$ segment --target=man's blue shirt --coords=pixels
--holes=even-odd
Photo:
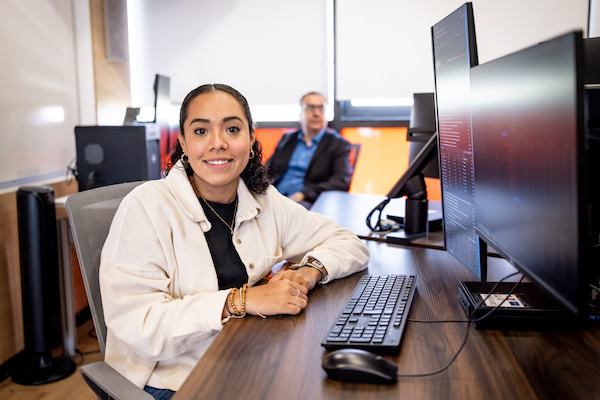
[[[311,139],[311,143],[310,148],[303,139],[303,132],[300,130],[297,135],[298,144],[295,148],[286,171],[283,175],[277,186],[277,188],[283,195],[290,196],[297,192],[301,192],[304,187],[304,178],[311,160],[316,150],[318,145],[327,129],[327,127],[318,133],[315,137]]]

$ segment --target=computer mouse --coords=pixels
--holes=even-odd
[[[383,357],[364,350],[348,348],[333,351],[323,357],[322,366],[329,378],[340,381],[358,383],[385,384],[391,384],[397,380],[397,366]]]

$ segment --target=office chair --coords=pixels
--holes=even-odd
[[[351,144],[351,150],[349,156],[351,169],[352,171],[352,175],[354,175],[358,158],[362,145],[363,144]]]
[[[102,355],[104,357],[107,330],[104,318],[100,295],[99,278],[100,254],[108,233],[114,215],[123,197],[142,182],[131,182],[97,188],[73,194],[67,198],[65,205],[69,218],[71,229],[83,279],[90,310]],[[152,396],[135,385],[103,361],[99,361],[80,367],[80,372],[88,386],[92,389],[99,399],[126,399],[153,400]]]

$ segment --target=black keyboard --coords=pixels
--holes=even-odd
[[[400,346],[409,312],[414,296],[416,284],[416,275],[364,275],[357,284],[345,306],[321,343],[328,350],[352,347],[366,350],[376,353],[399,353]]]

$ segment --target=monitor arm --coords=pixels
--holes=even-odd
[[[419,173],[410,178],[403,189],[401,194],[406,195],[407,199],[416,200],[422,200],[427,199],[427,190],[423,174]]]

